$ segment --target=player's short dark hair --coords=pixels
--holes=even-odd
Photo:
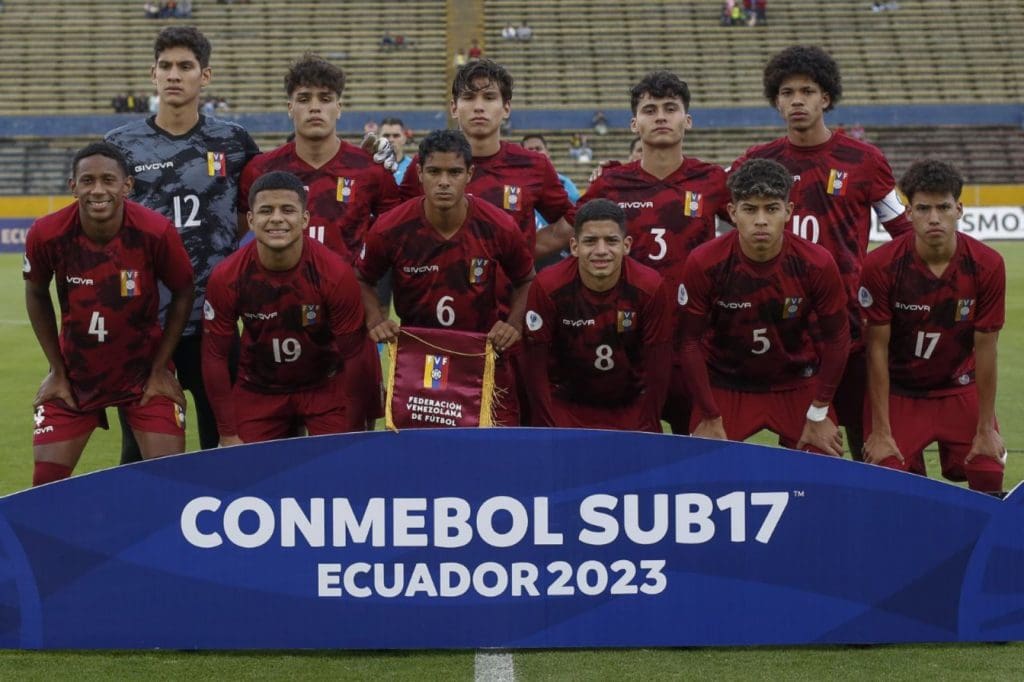
[[[457,69],[452,85],[451,92],[453,100],[458,99],[461,94],[467,91],[474,92],[479,89],[473,82],[479,79],[485,79],[488,84],[494,83],[501,92],[503,103],[511,101],[513,89],[513,78],[505,68],[492,60],[484,58],[468,62]]]
[[[271,171],[260,176],[251,186],[248,197],[250,209],[253,205],[253,200],[261,191],[280,190],[294,191],[299,198],[303,211],[307,205],[307,191],[302,181],[295,175],[286,171]]]
[[[618,204],[610,200],[602,198],[597,198],[589,201],[582,205],[575,215],[574,226],[574,234],[579,237],[583,225],[588,222],[609,220],[615,222],[619,227],[620,232],[624,235],[627,233],[625,212]]]
[[[403,131],[406,129],[404,123],[400,118],[394,117],[386,117],[380,121],[379,126],[381,127],[385,125],[397,125],[401,127]]]
[[[648,73],[635,85],[631,89],[631,109],[635,116],[640,99],[645,95],[654,98],[679,98],[683,103],[685,112],[690,110],[691,95],[687,84],[675,74],[666,70],[659,70]]]
[[[191,26],[169,26],[162,29],[157,36],[154,43],[154,61],[158,60],[161,53],[171,48],[182,47],[189,49],[197,59],[201,68],[208,68],[212,51],[212,47],[210,42],[198,28]]]
[[[779,163],[773,160],[760,158],[755,158],[747,161],[738,169],[731,173],[727,181],[733,202],[757,197],[766,198],[774,198],[787,201],[793,184],[792,173]]]
[[[285,76],[284,83],[286,93],[289,98],[300,87],[324,87],[336,93],[340,98],[344,90],[346,79],[343,70],[315,53],[306,52],[300,58],[293,62]]]
[[[529,134],[523,136],[521,140],[521,145],[525,145],[526,141],[530,139],[539,139],[545,148],[547,148],[548,144],[543,134],[537,133]]]
[[[913,200],[914,193],[923,192],[943,195],[948,194],[959,201],[964,182],[963,177],[954,166],[946,162],[934,159],[924,159],[912,163],[899,181],[899,187],[909,202]]]
[[[72,178],[76,178],[79,164],[83,159],[93,156],[102,156],[114,160],[126,177],[131,176],[126,159],[123,154],[117,147],[110,143],[105,141],[99,141],[87,145],[79,150],[74,156],[72,162]]]
[[[632,154],[637,144],[640,143],[642,138],[639,136],[634,136],[630,142],[628,150],[629,154]]]
[[[434,153],[455,153],[461,156],[465,162],[467,168],[471,167],[473,158],[472,149],[468,140],[461,131],[444,129],[446,130],[435,130],[424,137],[419,144],[418,151],[419,164],[421,168],[425,165],[429,156]]]
[[[825,111],[831,111],[841,98],[842,94],[841,76],[837,62],[821,48],[816,46],[792,46],[781,51],[771,58],[765,67],[763,77],[764,95],[774,108],[782,83],[788,78],[794,76],[806,76],[818,85],[829,97],[830,102]]]

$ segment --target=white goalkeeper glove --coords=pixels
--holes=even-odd
[[[390,172],[393,172],[397,166],[396,156],[393,148],[389,141],[383,137],[379,137],[374,133],[367,133],[361,144],[362,149],[372,156],[374,162],[381,165]]]

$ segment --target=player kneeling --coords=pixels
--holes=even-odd
[[[935,160],[913,163],[899,183],[908,201],[913,230],[867,255],[859,299],[868,321],[867,340],[871,429],[865,444],[865,461],[924,475],[923,447],[937,440],[943,476],[951,480],[968,482],[971,489],[987,492],[1001,492],[1006,449],[997,427],[995,413],[997,339],[1004,322],[1005,294],[1005,265],[999,253],[956,229],[964,208],[959,198],[964,180],[952,166]]]
[[[362,349],[364,314],[355,274],[343,258],[313,239],[305,239],[309,218],[306,189],[294,174],[279,171],[262,175],[251,187],[248,221],[256,239],[220,263],[211,274],[204,307],[203,376],[216,413],[221,445],[270,440],[289,436],[301,424],[312,435],[365,430],[365,420],[351,406],[363,398],[346,394],[341,377],[343,366]],[[232,387],[228,366],[228,354],[237,337],[237,321],[241,317],[243,328],[237,379]]]
[[[678,291],[683,339],[681,362],[694,392],[693,435],[741,441],[765,428],[777,433],[782,446],[842,456],[842,438],[829,406],[844,369],[850,341],[845,292],[833,257],[824,249],[785,230],[793,210],[789,198],[793,175],[775,161],[756,159],[745,162],[728,180],[732,201],[727,207],[736,229],[693,250],[683,269],[683,287]],[[820,333],[820,356],[811,332],[814,318]]]
[[[145,459],[184,451],[184,396],[169,361],[190,313],[193,294],[192,268],[178,233],[165,217],[126,199],[134,183],[121,152],[106,142],[87,146],[75,155],[69,185],[77,203],[36,221],[28,233],[25,258],[26,304],[30,321],[51,367],[35,398],[34,461],[33,486],[69,477],[95,427],[107,428],[104,407],[122,405]],[[164,330],[160,326],[158,281],[172,292]],[[61,322],[59,338],[48,284],[56,275]]]
[[[671,365],[672,307],[662,279],[656,271],[626,256],[632,241],[626,231],[625,214],[617,204],[604,198],[587,202],[576,214],[574,236],[570,239],[571,257],[539,273],[529,290],[526,319],[527,350],[534,426],[598,428],[661,432],[659,416],[667,393]]]

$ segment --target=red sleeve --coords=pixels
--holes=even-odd
[[[662,282],[648,302],[644,314],[645,323],[643,332],[644,350],[644,363],[643,372],[647,409],[651,414],[660,415],[667,396],[671,374],[667,369],[672,363],[671,341],[673,336],[672,322],[673,318],[672,300],[668,294],[665,284]]]
[[[354,263],[355,268],[362,280],[374,286],[383,275],[389,270],[392,265],[384,234],[377,224],[365,234],[364,242],[359,254]]]
[[[913,225],[907,216],[904,208],[895,193],[895,180],[890,165],[881,152],[876,150],[874,158],[875,162],[875,169],[870,190],[870,199],[886,231],[893,237],[912,231]],[[875,206],[879,202],[884,202],[884,213],[879,213]],[[886,218],[887,214],[893,217]]]
[[[48,286],[53,276],[53,265],[50,260],[50,251],[47,247],[48,240],[40,235],[42,228],[35,222],[28,231],[26,239],[26,250],[23,267],[23,279],[39,285]]]
[[[524,326],[526,355],[526,376],[531,404],[532,426],[557,426],[553,413],[548,368],[548,358],[553,326],[557,319],[557,312],[553,303],[538,280],[534,280],[528,291],[526,322]]]
[[[405,201],[422,195],[423,192],[419,177],[419,172],[418,157],[414,156],[411,161],[405,172],[402,183],[399,187],[399,202]]]
[[[510,225],[508,229],[501,229],[500,233],[502,237],[502,248],[498,258],[499,264],[513,284],[517,285],[530,276],[534,269],[534,258],[527,244],[524,234],[517,228]]]
[[[841,380],[849,354],[850,341],[849,318],[845,301],[845,292],[837,266],[829,255],[828,260],[813,283],[814,287],[812,291],[821,334],[821,343],[819,347],[821,353],[820,366],[817,379],[817,393],[815,399],[821,402],[830,403]]]
[[[978,295],[977,312],[974,326],[976,332],[988,333],[998,331],[1003,327],[1005,315],[1005,291],[1006,281],[1005,264],[1002,258],[996,253],[992,251],[991,256],[992,262],[983,264],[984,269],[978,287]]]
[[[883,247],[868,254],[862,273],[861,285],[858,291],[858,301],[869,325],[885,325],[891,322],[892,315],[889,298],[890,284],[886,275],[884,266],[888,259],[884,258],[892,253],[891,249]]]
[[[690,388],[695,408],[702,419],[712,419],[721,416],[712,394],[706,360],[701,342],[708,325],[710,314],[710,283],[705,273],[698,264],[692,252],[684,264],[682,276],[683,291],[679,295],[681,340],[677,364],[681,367],[687,384]]]
[[[575,223],[575,216],[577,212],[584,204],[593,199],[600,198],[607,198],[607,184],[603,174],[593,181],[576,203],[574,207],[572,205],[564,217],[571,225]],[[609,165],[604,167],[602,171],[606,172],[610,168],[615,166],[622,165],[618,162],[609,162]]]
[[[545,219],[549,224],[553,224],[566,215],[572,210],[573,205],[553,165],[548,158],[543,158],[543,179],[542,191],[535,204],[535,208]]]
[[[394,179],[394,175],[389,171],[380,166],[375,166],[378,170],[378,190],[371,207],[371,210],[374,216],[379,216],[397,206],[401,201],[399,195],[399,188]]]
[[[237,435],[237,422],[228,362],[229,353],[237,337],[237,313],[234,297],[226,285],[225,269],[216,266],[208,282],[204,310],[201,365],[204,386],[215,415],[219,434],[224,435]]]
[[[364,325],[365,316],[361,298],[361,292],[353,270],[346,264],[338,264],[336,280],[331,290],[325,293],[329,312],[329,322],[341,355],[346,360],[360,351],[363,347],[365,334]]]
[[[192,265],[179,234],[172,224],[168,221],[158,246],[154,259],[157,277],[170,291],[175,292],[192,288],[194,284],[194,275]]]

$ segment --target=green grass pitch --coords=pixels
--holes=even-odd
[[[959,679],[1018,680],[1024,672],[1024,642],[1005,645],[900,645],[859,648],[832,647],[571,651],[517,652],[513,658],[518,679],[649,679],[710,677],[717,679]],[[140,678],[180,679],[311,678],[357,679],[470,679],[473,675],[473,652],[264,652],[260,653],[170,652],[34,652],[0,651],[0,679],[26,680]],[[26,488],[31,480],[31,401],[47,367],[25,316],[20,270],[21,255],[0,253],[0,273],[8,286],[0,287],[0,352],[3,356],[0,389],[0,496]],[[1019,400],[1024,379],[1024,243],[995,244],[1007,261],[1007,321],[1000,340],[998,415],[1010,453],[1006,476],[1007,490],[1024,479],[1024,401]],[[119,451],[119,434],[115,425],[112,432],[96,431],[75,473],[82,473],[115,465]],[[887,567],[850,566],[852,579],[883,580]],[[934,448],[928,458],[928,469],[935,475],[938,467]],[[189,450],[196,449],[194,434],[190,433]]]

